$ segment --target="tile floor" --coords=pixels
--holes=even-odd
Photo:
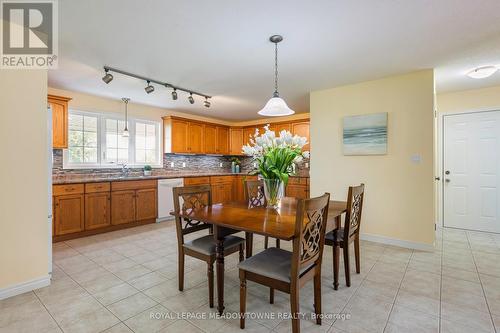
[[[226,318],[213,318],[215,310],[209,308],[205,263],[187,258],[187,268],[184,293],[177,290],[176,242],[175,229],[171,223],[162,223],[54,244],[54,268],[52,284],[48,287],[8,299],[0,302],[0,332],[109,332],[239,332],[238,320],[231,316],[239,310],[237,254],[226,259]],[[415,251],[362,241],[362,274],[352,276],[352,287],[346,288],[341,274],[341,287],[335,292],[332,287],[332,248],[325,247],[323,274],[323,310],[327,315],[322,326],[315,325],[312,319],[301,320],[302,332],[496,332],[500,332],[500,235],[446,229],[438,231],[436,251],[432,252]],[[289,311],[288,295],[277,292],[274,306],[267,303],[268,289],[255,284],[248,283],[247,310],[256,313],[256,318],[247,322],[246,332],[291,332],[290,321],[278,316]],[[313,311],[312,288],[310,283],[301,290],[301,310],[306,316]],[[262,238],[256,237],[254,252],[263,248]],[[340,314],[336,318],[327,314]]]

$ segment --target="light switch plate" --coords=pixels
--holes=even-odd
[[[184,162],[182,162],[182,167],[185,168],[186,167],[186,163]]]
[[[173,168],[174,168],[174,162],[170,162],[170,167]]]
[[[221,161],[219,164],[220,169],[221,168],[223,167],[223,163]]]

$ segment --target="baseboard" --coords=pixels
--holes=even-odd
[[[383,236],[370,234],[366,234],[360,233],[360,239],[373,242],[389,245],[401,247],[418,250],[427,251],[434,251],[434,246],[432,245],[421,243],[403,240],[391,238]]]
[[[51,276],[47,275],[42,277],[21,283],[4,288],[0,289],[0,300],[8,298],[34,290],[40,288],[50,285],[50,277]]]

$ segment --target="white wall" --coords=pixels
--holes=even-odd
[[[433,244],[435,236],[433,163],[434,163],[433,141],[434,133],[434,77],[432,69],[325,90],[312,92],[310,100],[311,140],[314,144],[311,149],[311,193],[316,196],[329,191],[335,200],[346,200],[348,186],[365,182],[366,192],[361,231],[365,236],[384,241],[397,243],[416,248],[428,248]],[[344,156],[342,152],[342,120],[344,116],[375,113],[388,112],[388,154],[380,156]],[[421,161],[418,165],[411,161],[412,155],[421,155]]]
[[[47,70],[8,70],[2,69],[0,75],[0,142],[2,161],[0,165],[0,182],[2,189],[0,196],[0,298],[7,296],[11,287],[35,280],[40,284],[48,283],[48,200],[47,121]]]

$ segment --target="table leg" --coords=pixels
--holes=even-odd
[[[224,309],[224,236],[218,235],[216,243],[216,261],[217,283],[217,289],[218,307],[218,311],[221,316]]]
[[[334,276],[334,289],[338,291],[339,281],[339,265],[340,247],[334,245],[333,248],[333,256]],[[335,221],[336,227],[334,233],[338,233],[341,227],[341,217],[340,215],[335,217]]]
[[[247,232],[245,232],[246,248],[246,258],[248,258],[252,256],[253,254],[252,249],[253,251],[253,233]]]

